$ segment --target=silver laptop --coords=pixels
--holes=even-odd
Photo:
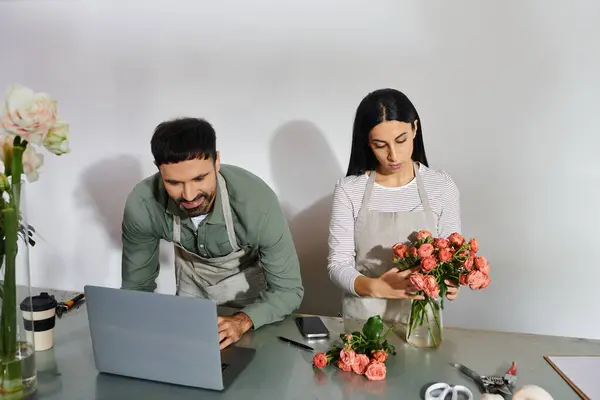
[[[230,386],[234,380],[248,365],[255,355],[255,349],[231,346],[221,351],[219,345],[216,302],[204,299],[94,286],[87,285],[85,290],[88,318],[96,367],[99,372],[212,390],[223,390]]]

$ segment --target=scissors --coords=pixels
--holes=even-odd
[[[512,395],[512,388],[516,385],[517,377],[517,367],[514,361],[511,366],[504,375],[488,375],[490,376],[481,375],[461,364],[450,364],[457,368],[463,373],[475,381],[482,389],[483,393],[494,394]]]
[[[436,383],[428,387],[425,393],[425,400],[448,400],[447,397],[450,393],[451,395],[450,400],[473,400],[474,398],[472,393],[467,387],[459,385],[453,386],[446,383]],[[464,394],[464,397],[459,398],[460,393]]]

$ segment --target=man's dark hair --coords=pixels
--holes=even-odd
[[[188,160],[199,159],[209,159],[216,160],[216,137],[215,132],[211,124],[202,119],[194,118],[180,118],[160,123],[155,130],[151,142],[151,150],[157,166],[164,164],[176,163]]]

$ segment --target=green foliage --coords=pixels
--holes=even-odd
[[[362,332],[364,336],[367,340],[374,341],[378,340],[383,331],[383,321],[379,316],[375,316],[370,318],[363,327]]]
[[[335,346],[326,353],[329,364],[333,360],[337,360],[342,349],[351,349],[360,354],[365,354],[369,356],[376,351],[383,351],[389,354],[396,355],[395,346],[389,343],[386,338],[389,333],[393,330],[393,325],[384,334],[384,325],[381,317],[379,315],[370,317],[364,325],[361,331],[355,331],[351,333],[345,333],[340,335],[340,339],[342,340],[343,346]]]

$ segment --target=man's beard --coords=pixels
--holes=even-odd
[[[179,207],[181,209],[187,213],[189,217],[196,217],[202,215],[208,214],[213,203],[213,201],[216,192],[211,193],[213,194],[201,193],[195,198],[191,201],[188,201],[181,198],[175,200]],[[198,207],[192,208],[186,208],[181,205],[182,202],[187,202],[192,203],[201,199],[205,200]]]

